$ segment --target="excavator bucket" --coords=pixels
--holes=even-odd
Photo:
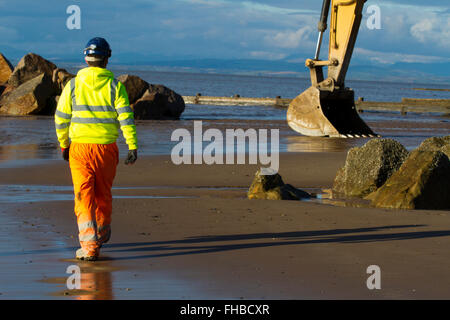
[[[295,131],[308,136],[322,136],[348,138],[357,137],[372,137],[377,136],[359,116],[355,106],[353,91],[348,89],[331,91],[322,90],[316,87],[312,86],[294,99],[289,106],[287,113],[287,121],[289,126]]]
[[[324,0],[320,20],[318,25],[319,35],[314,59],[307,59],[305,63],[310,70],[312,86],[293,100],[288,108],[287,119],[289,126],[294,130],[304,135],[310,136],[349,137],[370,137],[377,136],[359,116],[355,106],[353,91],[345,87],[345,78],[355,44],[361,21],[364,4],[367,0]],[[330,8],[330,30],[328,60],[320,60],[319,58],[323,35],[327,27],[327,21]],[[328,75],[324,78],[323,67],[327,67]]]

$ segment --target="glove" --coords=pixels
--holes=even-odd
[[[129,150],[128,153],[126,161],[125,159],[125,165],[134,164],[137,159],[137,149],[133,149],[135,150]]]
[[[70,146],[66,148],[61,148],[62,153],[62,157],[65,161],[69,161],[69,154]]]

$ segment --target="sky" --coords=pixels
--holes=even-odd
[[[82,51],[87,41],[94,36],[104,36],[111,45],[113,53],[111,62],[125,64],[141,61],[204,59],[239,59],[280,60],[303,63],[305,58],[313,56],[318,32],[317,25],[322,4],[321,0],[252,0],[248,1],[228,0],[98,0],[94,1],[76,0],[0,0],[0,52],[15,61],[28,52],[35,52],[53,61],[82,60]],[[450,0],[367,0],[364,15],[354,54],[355,63],[378,64],[388,66],[395,63],[447,63],[448,68],[450,61]],[[69,5],[78,5],[81,11],[81,29],[69,30],[65,24],[70,15],[66,12]],[[366,10],[371,4],[380,7],[381,28],[371,30],[366,26],[370,15]]]

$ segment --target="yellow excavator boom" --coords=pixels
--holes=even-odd
[[[361,22],[364,4],[367,0],[323,0],[321,18],[318,26],[319,36],[314,59],[307,59],[305,64],[310,69],[311,87],[295,98],[288,107],[287,118],[289,126],[294,130],[304,135],[311,136],[350,137],[370,137],[376,135],[359,116],[355,108],[354,93],[351,89],[345,87],[345,78],[353,51]],[[323,34],[327,28],[327,18],[331,8],[329,47],[328,60],[319,60]],[[324,78],[323,67],[327,67],[327,78]]]

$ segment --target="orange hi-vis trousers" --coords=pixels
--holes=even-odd
[[[112,195],[111,190],[119,158],[119,153],[116,143],[108,144],[99,144],[77,143],[73,142],[70,146],[69,159],[74,189],[75,199],[75,211],[79,232],[79,239],[81,247],[90,256],[98,256],[100,247],[103,243],[108,241],[111,233]]]

